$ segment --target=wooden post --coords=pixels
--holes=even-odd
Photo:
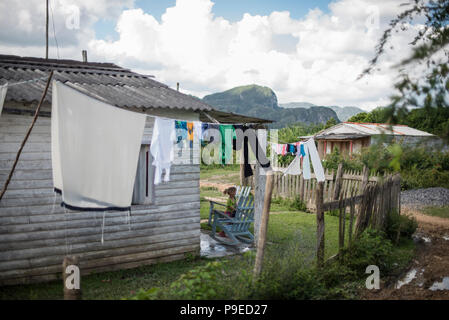
[[[355,202],[353,198],[354,197],[356,193],[354,192],[355,188],[354,186],[351,191],[350,211],[350,215],[349,230],[349,245],[351,245],[352,241],[353,225],[354,221],[355,209]]]
[[[40,101],[36,110],[35,113],[33,120],[25,136],[18,151],[14,162],[9,174],[7,178],[4,186],[0,194],[0,202],[3,197],[6,191],[12,177],[15,169],[16,167],[22,151],[29,137],[37,119],[42,105],[46,95],[53,75],[53,71],[51,71],[44,90]]]
[[[263,209],[259,228],[257,245],[257,249],[254,270],[254,276],[253,281],[257,280],[261,273],[262,269],[262,265],[264,253],[266,242],[266,237],[268,224],[272,193],[273,179],[273,171],[268,171],[266,176],[265,193]]]
[[[333,196],[333,200],[338,200],[340,195],[342,185],[343,179],[342,181],[343,173],[343,163],[339,163],[336,176],[334,191]]]
[[[266,176],[263,171],[263,170],[258,163],[255,170],[255,194],[254,205],[255,209],[254,213],[254,225],[255,237],[254,242],[257,246],[258,240],[261,220],[263,209],[265,191],[266,183]]]
[[[363,192],[368,184],[369,180],[369,170],[367,166],[365,166],[364,165],[362,174],[363,178],[362,177],[361,191]]]
[[[78,259],[74,256],[66,256],[63,261],[62,270],[63,288],[64,296],[64,300],[82,300],[82,292],[80,286],[81,280],[79,268],[78,263]]]
[[[341,194],[339,200],[339,252],[338,250],[339,254],[344,247],[344,242],[345,224],[345,217],[346,209],[344,205],[344,196],[345,195]]]
[[[317,263],[318,267],[322,267],[324,263],[324,259],[325,245],[324,243],[325,239],[325,224],[323,206],[323,182],[319,182],[317,186],[316,193],[316,210],[317,232]]]

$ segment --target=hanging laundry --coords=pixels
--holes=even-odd
[[[169,180],[171,165],[174,159],[174,144],[177,140],[177,136],[173,126],[173,120],[156,117],[155,119],[152,138],[150,148],[151,153],[153,157],[153,166],[155,166],[154,184],[157,185],[162,181],[163,172],[165,171],[164,182],[168,182]]]
[[[236,135],[237,136],[243,137],[243,139],[237,139],[235,149],[236,151],[241,150],[243,143],[243,152],[244,176],[248,177],[253,175],[253,171],[249,162],[249,153],[248,144],[250,144],[251,148],[256,156],[257,160],[261,166],[261,167],[266,168],[270,167],[270,161],[266,157],[265,151],[261,148],[256,134],[256,139],[249,139],[247,135],[244,134],[246,130],[251,129],[247,126],[239,125],[235,125]],[[261,150],[259,153],[259,149]]]
[[[296,154],[296,146],[293,144],[288,144],[288,152],[294,154]]]
[[[4,103],[7,91],[7,83],[6,85],[0,86],[0,116],[1,116]]]
[[[309,156],[308,148],[306,144],[304,144],[302,145],[304,153],[303,160],[303,176],[305,180],[307,180],[311,179],[311,172]]]
[[[192,148],[193,148],[194,130],[194,124],[191,122],[187,122],[187,138],[189,142],[189,147]]]
[[[87,96],[72,88],[58,81],[53,81],[52,96],[51,138],[53,179],[55,190],[62,193],[62,205],[70,209],[95,211],[114,210],[130,210],[139,154],[146,120],[146,115],[121,109]]]
[[[236,136],[235,129],[233,125],[220,125],[219,128],[221,136],[222,148],[222,164],[231,164],[232,162],[232,158],[233,142],[236,138]]]
[[[325,181],[325,176],[323,167],[316,147],[315,142],[313,138],[311,138],[306,142],[307,148],[309,153],[316,179],[320,182]]]
[[[305,157],[306,156],[304,144],[305,143],[301,143],[300,146],[300,152],[299,152],[302,157]]]
[[[187,133],[187,122],[185,121],[175,121],[175,126],[177,139],[177,143],[178,143],[183,140],[187,139],[188,134]]]
[[[295,155],[294,159],[287,168],[279,168],[283,170],[276,170],[279,171],[283,172],[284,175],[299,175],[302,173],[300,165],[301,165],[300,157],[296,157]]]
[[[287,146],[288,145],[284,144],[282,146],[282,153],[281,151],[282,156],[285,156],[287,152]]]
[[[200,121],[196,121],[192,124],[194,124],[194,139],[202,140],[202,123]]]

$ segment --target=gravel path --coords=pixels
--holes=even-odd
[[[449,205],[449,189],[437,187],[433,188],[429,188],[409,190],[401,192],[401,205],[408,206],[418,207],[431,206],[442,206]]]

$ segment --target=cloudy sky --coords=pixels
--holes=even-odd
[[[399,6],[407,0],[337,0],[331,1],[259,0],[50,0],[50,58],[81,59],[81,49],[87,49],[89,61],[112,62],[141,73],[154,75],[156,79],[173,87],[180,81],[182,91],[202,97],[207,94],[246,84],[257,84],[273,88],[281,103],[305,101],[320,105],[358,106],[368,110],[387,103],[398,71],[392,67],[409,53],[410,36],[408,32],[395,34],[391,46],[379,63],[380,70],[360,80],[356,80],[374,53],[374,47],[391,18],[405,8]],[[0,5],[0,54],[43,57],[45,53],[45,0],[1,0]],[[420,27],[414,24],[409,30]]]

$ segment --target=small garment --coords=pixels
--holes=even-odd
[[[282,146],[282,153],[281,151],[282,156],[285,156],[287,152],[287,146],[288,145],[284,144]]]
[[[323,167],[313,138],[310,138],[306,143],[309,155],[312,162],[312,164],[316,179],[320,182],[325,181],[325,176]]]
[[[293,144],[288,144],[288,152],[294,154],[296,154],[296,146]]]
[[[70,209],[94,211],[117,210],[130,210],[139,156],[146,119],[146,115],[121,109],[90,97],[58,81],[53,81],[52,96],[51,141],[52,166],[54,189],[62,194],[62,205]]]
[[[153,166],[155,166],[154,184],[157,185],[162,181],[163,172],[165,171],[164,182],[169,182],[170,168],[174,158],[174,145],[178,139],[174,127],[173,120],[156,117],[155,119],[150,149],[153,159]]]
[[[183,140],[187,139],[187,122],[185,121],[175,121],[175,126],[177,139],[177,143],[178,143]]]
[[[275,143],[271,143],[272,149],[275,154],[280,155],[282,154],[282,147],[283,145]]]
[[[306,156],[304,144],[302,142],[300,145],[300,150],[299,152],[302,157],[305,157]]]
[[[187,140],[188,138],[190,148],[193,148],[194,130],[194,124],[191,122],[187,122]]]
[[[0,86],[0,116],[1,116],[4,103],[7,91],[7,83],[6,85]]]

